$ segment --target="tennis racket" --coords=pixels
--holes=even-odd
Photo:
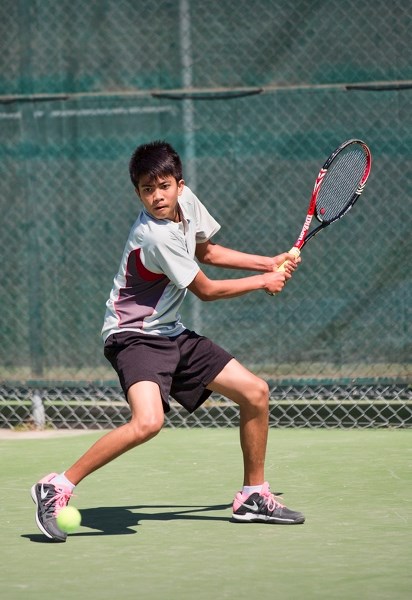
[[[368,147],[362,140],[352,139],[341,144],[329,157],[321,169],[316,180],[309,205],[306,218],[301,231],[295,243],[289,252],[298,257],[305,244],[322,230],[345,215],[353,206],[365,188],[371,169],[371,153]],[[309,232],[313,216],[321,223],[316,228]],[[278,267],[277,271],[284,271],[286,261]]]

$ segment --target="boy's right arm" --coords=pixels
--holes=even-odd
[[[236,279],[215,280],[209,279],[201,269],[188,287],[190,291],[203,301],[209,301],[237,297],[256,290],[262,289],[269,293],[277,293],[282,290],[286,282],[291,276],[288,272],[282,272],[272,271]]]

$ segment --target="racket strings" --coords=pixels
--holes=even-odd
[[[319,220],[327,223],[339,218],[351,204],[358,188],[363,178],[367,165],[367,159],[363,149],[358,146],[352,146],[341,152],[333,162],[329,168],[320,189],[316,203],[316,215]]]

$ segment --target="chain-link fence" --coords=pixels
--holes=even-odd
[[[100,334],[105,304],[129,229],[140,207],[128,179],[127,163],[136,144],[164,137],[183,155],[185,180],[223,226],[216,241],[251,253],[274,254],[288,249],[296,238],[318,170],[329,153],[343,140],[358,136],[370,145],[373,155],[372,175],[364,194],[347,219],[332,227],[304,250],[302,267],[276,300],[260,292],[229,301],[204,304],[189,295],[182,313],[184,322],[227,348],[241,361],[270,382],[272,397],[272,423],[280,426],[410,426],[412,416],[410,226],[412,186],[412,47],[410,43],[412,9],[400,2],[278,1],[128,1],[30,0],[18,2],[0,1],[1,68],[0,73],[0,204],[1,208],[0,415],[2,426],[13,426],[30,421],[61,427],[110,427],[128,417],[113,371],[103,357]],[[237,423],[237,411],[217,396],[193,417],[174,406],[167,423],[171,425],[228,425]],[[219,278],[223,272],[210,269],[208,275]]]

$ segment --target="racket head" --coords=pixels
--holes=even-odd
[[[314,209],[314,214],[317,220],[325,226],[339,219],[350,210],[363,191],[368,179],[371,169],[371,153],[366,143],[358,139],[351,139],[340,145],[329,157],[321,170],[322,176],[317,190]]]

